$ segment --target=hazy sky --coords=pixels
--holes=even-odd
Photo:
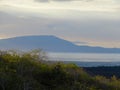
[[[4,38],[11,37],[29,35],[54,35],[76,43],[76,44],[85,45],[97,46],[112,47],[120,47],[120,0],[0,0],[0,38]]]

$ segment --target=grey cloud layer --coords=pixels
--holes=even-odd
[[[56,1],[62,2],[71,1],[86,1],[84,2],[95,1],[93,0],[35,0],[33,1],[43,2]]]

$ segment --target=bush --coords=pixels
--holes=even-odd
[[[0,54],[0,90],[120,90],[120,88],[119,83],[120,85],[120,80],[118,79],[114,76],[110,79],[105,78],[107,77],[98,76],[92,77],[83,70],[82,68],[78,67],[74,64],[65,64],[60,62],[58,63],[54,63],[50,64],[46,61],[45,60],[46,57],[41,51],[39,52],[35,50],[35,51],[23,53],[19,53],[14,51],[1,51]]]

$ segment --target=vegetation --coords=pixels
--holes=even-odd
[[[93,77],[88,74],[81,68],[80,68],[73,64],[64,64],[60,62],[58,63],[47,63],[49,62],[45,61],[45,57],[43,53],[42,52],[34,51],[27,53],[17,53],[13,51],[1,51],[0,54],[0,90],[120,90],[120,80],[118,79],[114,76],[109,79],[106,78],[102,76],[95,76]]]
[[[90,74],[90,75],[94,76],[99,75],[104,76],[110,78],[114,75],[119,78],[120,78],[120,66],[100,66],[98,67],[84,67],[84,70]]]

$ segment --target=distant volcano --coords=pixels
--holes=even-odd
[[[13,49],[24,50],[39,49],[43,49],[44,51],[53,52],[73,52],[88,53],[120,53],[120,48],[110,48],[96,47],[84,46],[80,46],[76,45],[69,41],[64,40],[54,36],[41,35],[39,36],[24,36],[11,38],[5,39],[1,39],[0,42],[0,49],[3,49],[1,50],[6,49],[4,50],[9,49]]]

